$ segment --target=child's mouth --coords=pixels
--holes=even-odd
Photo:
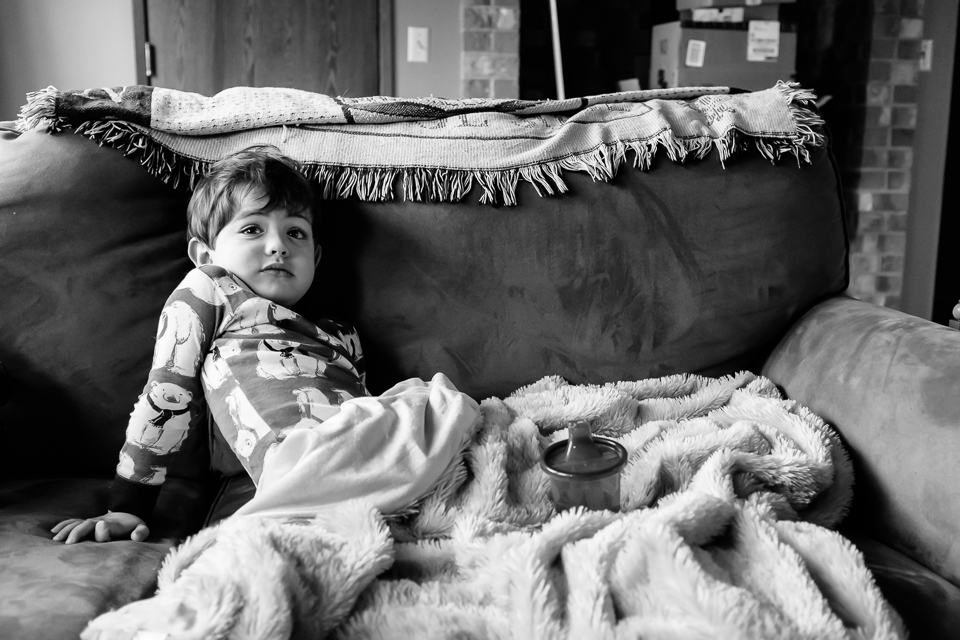
[[[275,277],[289,277],[293,275],[290,271],[280,264],[272,264],[263,268],[261,272],[271,275]]]

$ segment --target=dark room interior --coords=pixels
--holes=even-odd
[[[960,102],[959,0],[0,0],[0,640],[289,640],[385,638],[552,640],[561,638],[954,640],[960,637]]]

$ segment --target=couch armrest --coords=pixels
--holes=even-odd
[[[960,332],[903,313],[844,297],[835,297],[815,306],[792,327],[769,357],[762,371],[790,397],[807,406],[839,430],[854,461],[857,483],[849,524],[869,531],[870,535],[907,555],[960,586],[960,416]]]
[[[902,554],[871,538],[855,534],[848,534],[848,538],[863,555],[865,563],[882,594],[901,616],[909,631],[911,638],[927,640],[956,640],[956,631],[960,626],[960,588]]]

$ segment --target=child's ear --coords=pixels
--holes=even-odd
[[[322,248],[319,244],[315,246],[315,266],[318,267],[321,259],[322,249]]]
[[[212,263],[211,250],[207,245],[196,237],[192,237],[189,241],[188,246],[188,256],[195,266],[199,266]]]

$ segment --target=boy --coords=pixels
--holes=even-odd
[[[147,523],[164,480],[167,458],[205,426],[204,405],[258,488],[255,504],[264,512],[278,508],[270,488],[307,513],[339,499],[373,496],[376,506],[403,507],[437,480],[466,437],[478,414],[476,404],[438,375],[429,387],[418,380],[404,383],[376,399],[353,403],[337,422],[328,420],[340,413],[343,403],[367,396],[363,354],[355,330],[328,320],[315,324],[289,309],[309,290],[322,252],[313,229],[313,195],[309,184],[294,162],[270,146],[248,148],[215,164],[196,189],[188,206],[188,255],[195,266],[173,293],[162,310],[150,377],[131,415],[111,492],[108,513],[95,518],[66,520],[53,527],[54,540],[74,543],[92,535],[99,542],[122,538],[144,540],[149,534]],[[422,413],[399,428],[394,404],[410,402],[411,392],[448,419],[439,421]],[[432,458],[415,468],[391,460],[361,441],[387,443],[411,459]],[[406,477],[387,478],[383,465],[402,470]],[[433,424],[443,424],[444,433],[422,433]],[[271,469],[266,462],[278,458]]]

